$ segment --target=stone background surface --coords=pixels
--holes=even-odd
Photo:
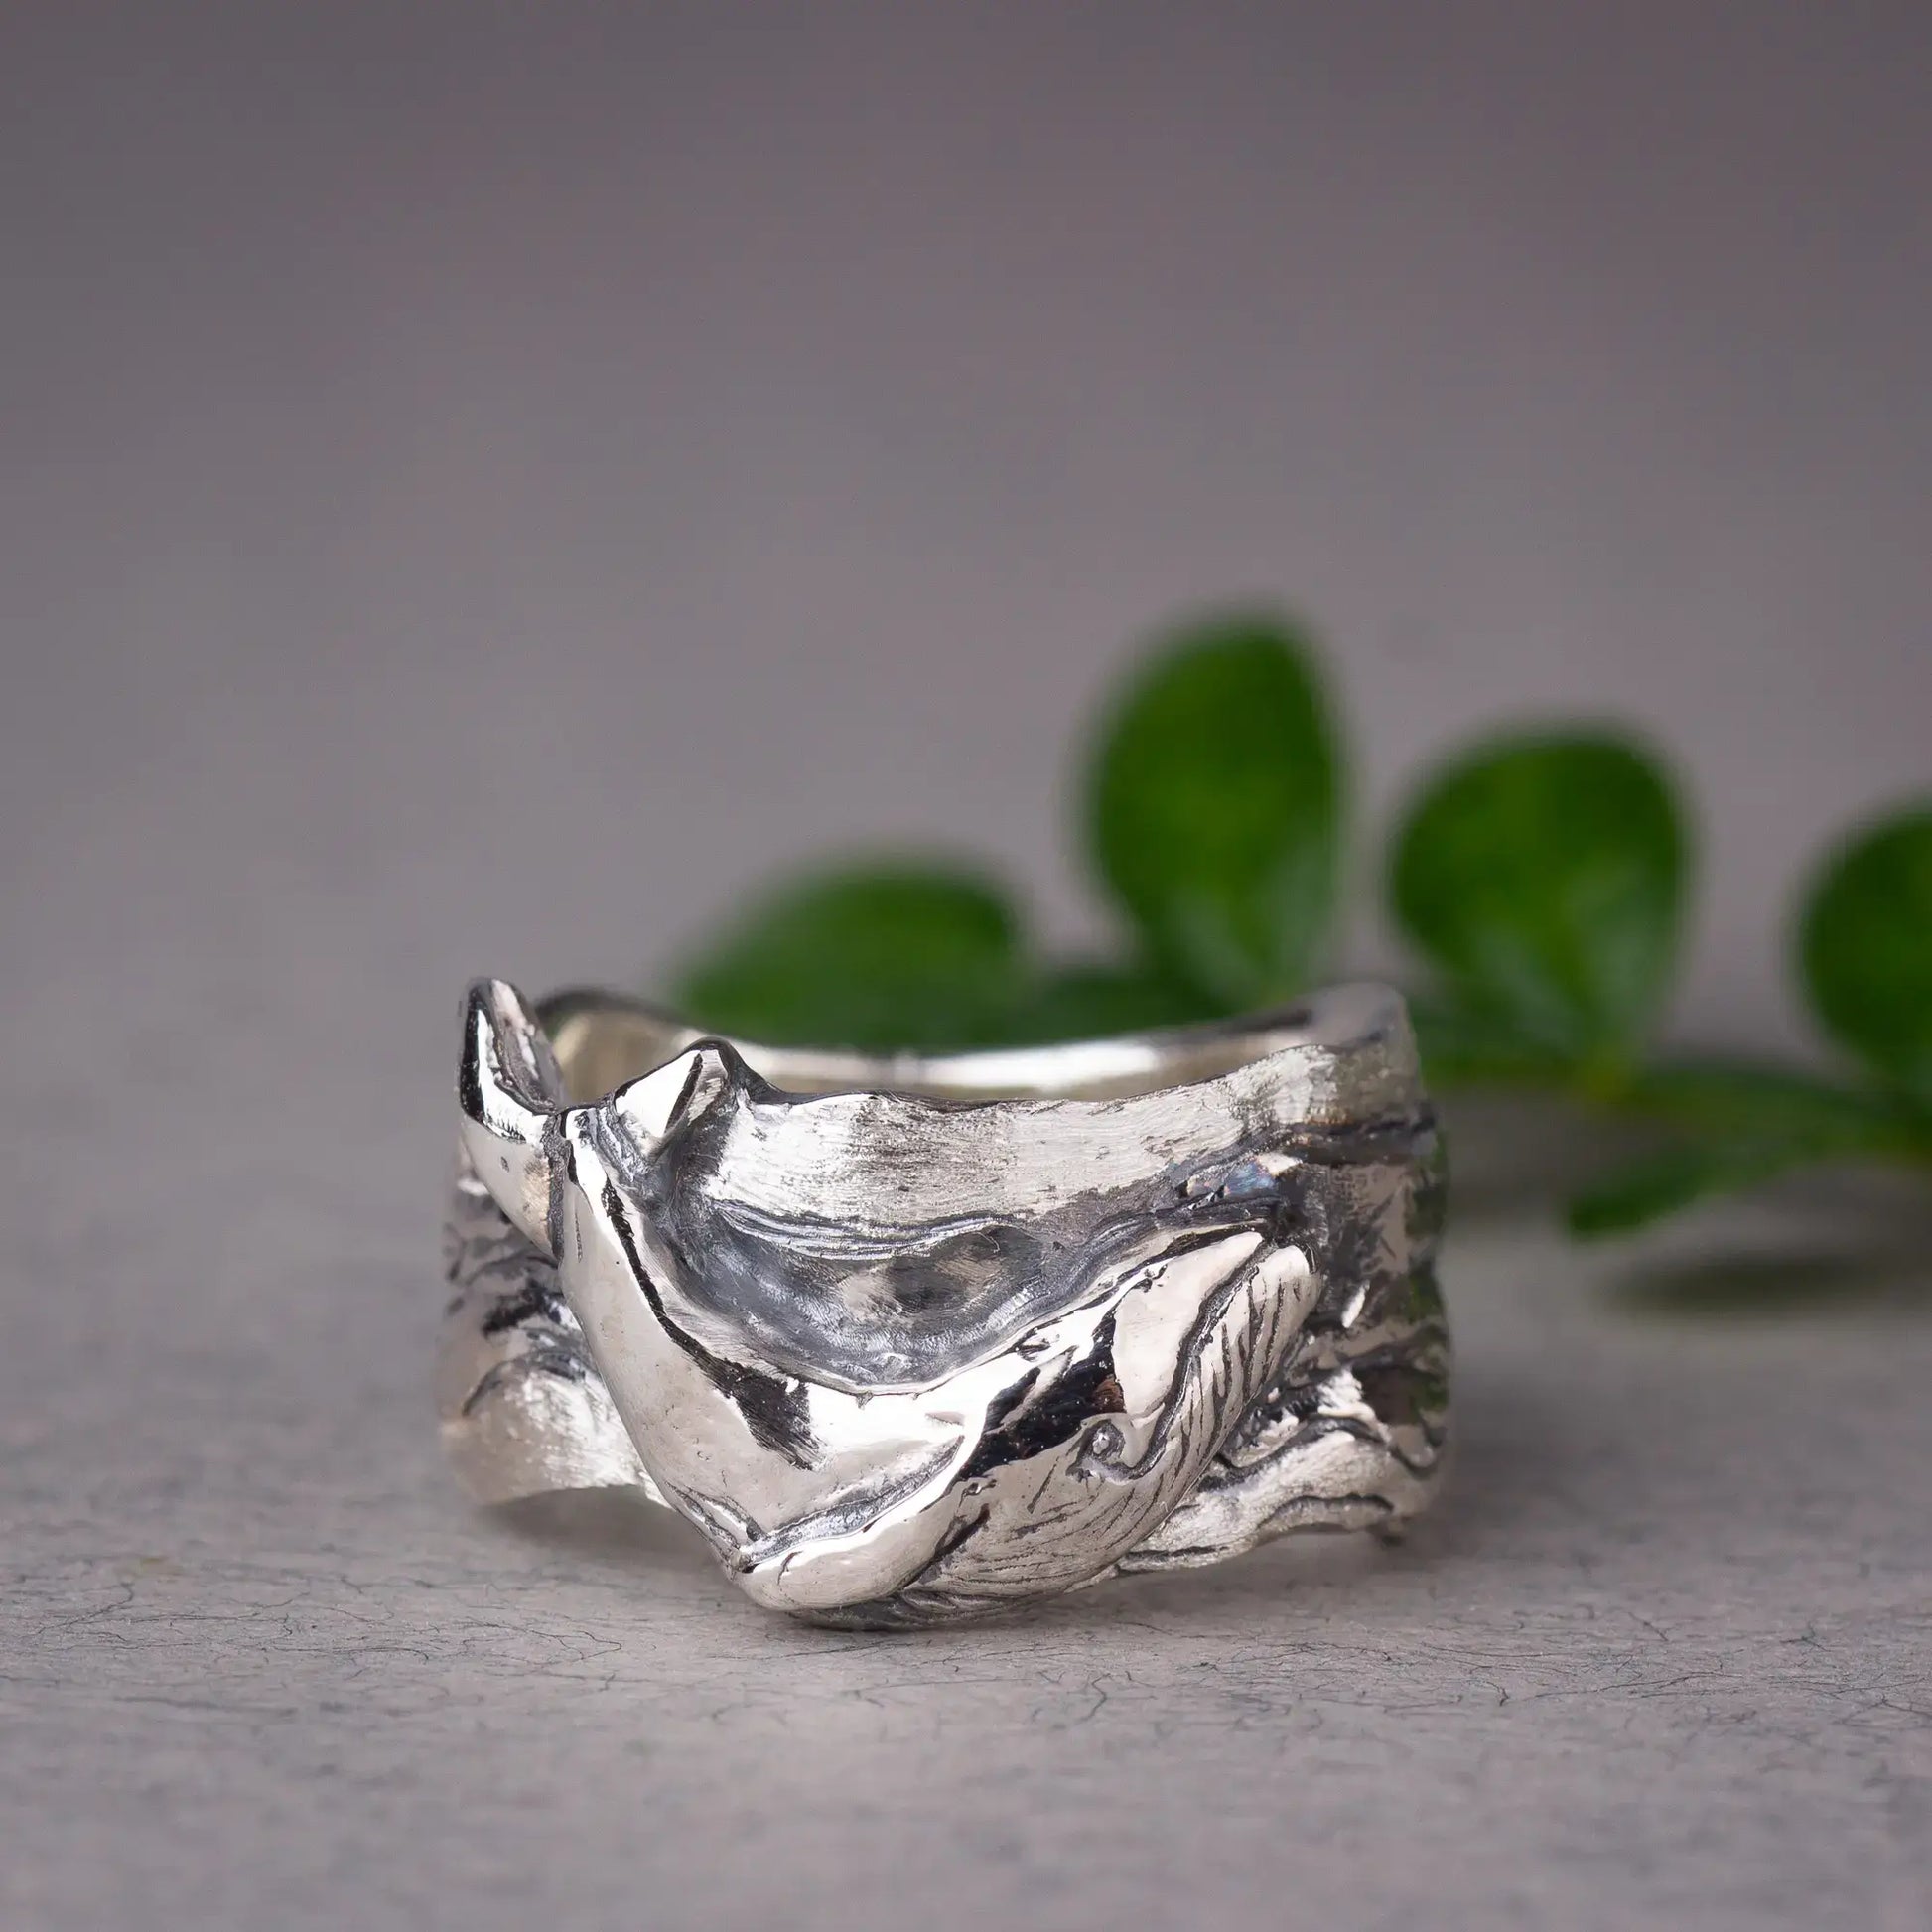
[[[1154,1925],[1922,1927],[1932,1906],[1932,1406],[1924,1267],[1838,1277],[1822,1309],[1777,1308],[1849,1240],[1842,1210],[1807,1198],[1706,1224],[1680,1247],[1585,1265],[1553,1236],[1476,1209],[1447,1269],[1461,1344],[1458,1468],[1440,1512],[1398,1552],[1342,1539],[1277,1547],[1211,1573],[1113,1586],[1013,1622],[889,1639],[816,1633],[752,1609],[674,1521],[613,1495],[484,1515],[465,1507],[439,1463],[423,1391],[433,1307],[420,1202],[403,1190],[280,1189],[286,1155],[268,1134],[229,1156],[244,1208],[225,1227],[163,1221],[103,1192],[43,1282],[69,1313],[12,1325],[0,1373],[8,1485],[0,1568],[0,1921],[14,1928],[312,1927]],[[1768,1314],[1646,1312],[1630,1297],[1698,1284],[1773,1297]],[[46,1213],[47,1196],[8,1201],[12,1228]]]
[[[942,839],[997,854],[1063,939],[1096,929],[1056,831],[1062,745],[1131,636],[1170,610],[1232,593],[1292,597],[1321,624],[1359,742],[1365,835],[1416,762],[1500,713],[1616,712],[1656,732],[1702,786],[1708,888],[1678,1030],[1804,1047],[1775,938],[1789,883],[1831,828],[1928,778],[1927,132],[1924,8],[1597,7],[935,9],[318,7],[73,7],[0,18],[0,1924],[14,1928],[1298,1924],[1918,1928],[1932,1911],[1932,1404],[1925,1216],[1884,1192],[1824,1182],[1604,1255],[1561,1244],[1528,1170],[1569,1160],[1545,1124],[1464,1118],[1449,1288],[1460,1339],[1460,1465],[1442,1514],[1398,1553],[1327,1544],[1067,1601],[1024,1622],[893,1641],[819,1635],[758,1617],[669,1525],[612,1505],[491,1519],[464,1507],[437,1462],[427,1393],[456,993],[478,971],[545,985],[641,974],[768,866],[849,841]],[[1388,953],[1365,896],[1348,955]]]

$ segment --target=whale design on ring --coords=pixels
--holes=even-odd
[[[1200,1564],[1298,1527],[1397,1529],[1429,1498],[1446,1449],[1448,1342],[1432,1266],[1444,1192],[1438,1140],[1400,999],[1377,987],[1340,988],[1288,1015],[1073,1046],[883,1061],[704,1038],[633,1000],[569,994],[537,1011],[508,983],[484,980],[466,997],[458,1085],[459,1145],[441,1396],[446,1442],[474,1491],[486,1501],[551,1488],[633,1483],[689,1521],[755,1602],[820,1622],[885,1627],[984,1614],[1129,1571]]]

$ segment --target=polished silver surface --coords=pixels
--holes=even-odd
[[[818,1621],[884,1626],[980,1614],[1125,1571],[1204,1563],[1300,1528],[1395,1529],[1429,1499],[1446,1448],[1448,1339],[1432,1265],[1444,1198],[1439,1146],[1401,1000],[1376,986],[1335,988],[1295,1011],[1219,1027],[1017,1051],[883,1060],[708,1040],[634,1001],[564,994],[536,1012],[504,982],[481,981],[467,997],[459,1078],[460,1146],[445,1261],[455,1292],[444,1327],[439,1396],[446,1446],[472,1492],[492,1502],[554,1489],[635,1486],[692,1521],[755,1601]]]

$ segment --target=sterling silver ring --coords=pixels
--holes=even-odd
[[[1398,1529],[1429,1500],[1447,1448],[1449,1343],[1433,1263],[1445,1202],[1440,1144],[1402,1001],[1384,988],[1351,985],[1237,1023],[1036,1048],[884,1059],[720,1040],[618,995],[563,993],[534,1010],[505,982],[479,981],[465,1003],[439,1393],[443,1437],[461,1478],[485,1502],[562,1489],[632,1486],[692,1522],[755,1601],[820,1623],[887,1628],[986,1614],[1121,1574],[1205,1564],[1296,1529]]]

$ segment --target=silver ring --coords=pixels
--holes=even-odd
[[[1378,986],[1331,989],[1296,1009],[1232,1024],[1024,1050],[884,1059],[720,1041],[621,996],[566,993],[534,1010],[506,983],[479,981],[465,1003],[439,1393],[444,1443],[470,1491],[488,1502],[562,1489],[632,1485],[689,1520],[756,1602],[819,1622],[882,1628],[984,1614],[1122,1574],[1204,1564],[1297,1529],[1398,1529],[1430,1498],[1447,1447],[1449,1345],[1433,1262],[1445,1199],[1440,1144],[1401,999]]]

